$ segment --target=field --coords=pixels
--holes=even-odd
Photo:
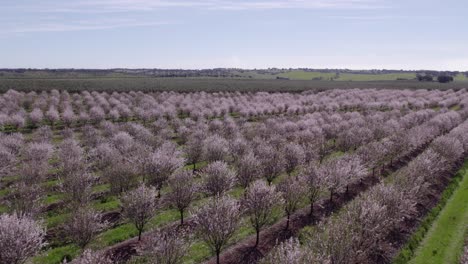
[[[415,252],[412,263],[446,263],[462,255],[463,235],[467,225],[466,204],[468,133],[468,92],[456,82],[449,84],[426,83],[428,89],[384,89],[378,85],[386,82],[362,82],[365,88],[355,89],[356,82],[334,81],[239,80],[208,78],[195,79],[128,77],[107,78],[49,79],[39,80],[36,75],[33,79],[0,79],[1,89],[18,88],[2,93],[0,100],[0,263],[17,263],[27,261],[39,263],[184,263],[391,263],[406,247]],[[421,229],[421,222],[438,207],[423,240],[415,240],[413,235]],[[327,89],[331,82],[349,86],[344,89]],[[194,87],[210,86],[203,92],[193,92]],[[141,86],[141,91],[127,91],[132,86]],[[422,85],[415,81],[400,81],[407,84]]]
[[[299,80],[254,79],[204,78],[191,79],[189,78],[155,78],[134,77],[130,78],[91,78],[85,79],[81,78],[77,79],[0,79],[0,91],[5,92],[10,89],[27,92],[32,91],[40,92],[45,90],[48,91],[55,89],[60,90],[62,89],[71,92],[78,92],[87,90],[113,92],[113,91],[124,92],[135,90],[147,92],[169,91],[184,92],[204,91],[211,92],[259,92],[263,91],[270,92],[296,92],[311,91],[315,92],[331,89],[378,88],[376,89],[435,89],[442,90],[467,88],[468,82],[454,82],[445,84],[441,84],[437,82],[401,81],[321,81]]]
[[[321,91],[329,89],[371,88],[384,89],[437,89],[442,90],[467,88],[468,80],[465,73],[454,73],[454,82],[442,84],[437,82],[421,82],[416,80],[416,72],[384,71],[372,72],[344,70],[278,70],[240,70],[236,69],[190,70],[56,70],[42,70],[4,71],[0,70],[0,92],[5,92],[10,89],[27,92],[32,91],[40,92],[46,90],[66,90],[70,92],[78,92],[86,90],[111,92],[116,91],[125,92],[136,90],[150,92],[166,91],[187,92],[203,91],[254,92],[258,91],[279,92],[286,92]],[[431,72],[434,76],[444,73]],[[277,79],[277,77],[289,79]]]
[[[337,74],[332,72],[328,73],[310,71],[296,70],[286,72],[273,75],[254,75],[254,77],[259,78],[276,78],[276,76],[288,78],[292,80],[321,80],[328,81],[326,80],[339,81],[396,81],[397,79],[408,80],[414,80],[416,77],[416,73],[381,73],[375,74],[343,73]],[[462,80],[462,78],[459,79]]]

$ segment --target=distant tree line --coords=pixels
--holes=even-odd
[[[441,74],[436,77],[436,78],[439,83],[446,83],[453,82],[454,80],[453,76],[449,74]],[[435,78],[432,74],[430,74],[427,73],[423,75],[418,73],[416,77],[418,81],[426,81],[430,82],[434,81],[434,77]]]

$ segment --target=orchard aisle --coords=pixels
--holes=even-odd
[[[436,221],[432,226],[423,242],[416,252],[415,256],[410,262],[410,264],[426,264],[431,263],[435,264],[458,263],[457,259],[463,254],[464,236],[466,234],[468,226],[468,169],[465,169],[463,178],[460,183],[457,189],[444,208]]]

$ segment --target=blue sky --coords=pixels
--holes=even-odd
[[[370,69],[415,69],[468,70],[468,2],[464,0],[282,0],[160,0],[69,0],[2,0],[0,10],[0,67],[63,68],[190,68],[237,67],[246,68],[291,67]]]

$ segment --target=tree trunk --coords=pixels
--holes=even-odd
[[[194,175],[196,168],[196,164],[194,161],[193,166],[193,170],[192,171]]]
[[[310,204],[310,217],[313,217],[313,208],[314,204],[312,201]]]
[[[257,247],[259,243],[259,237],[260,229],[258,228],[256,228],[256,240],[255,247]]]
[[[184,210],[180,210],[180,215],[181,219],[179,220],[181,220],[180,225],[182,226],[184,223]]]
[[[139,232],[138,235],[138,241],[142,240],[141,239],[142,230],[137,231]]]
[[[285,230],[288,230],[289,228],[290,217],[290,213],[287,213],[287,221]]]
[[[218,248],[216,251],[216,259],[217,259],[216,263],[219,264],[220,264],[220,251]]]

